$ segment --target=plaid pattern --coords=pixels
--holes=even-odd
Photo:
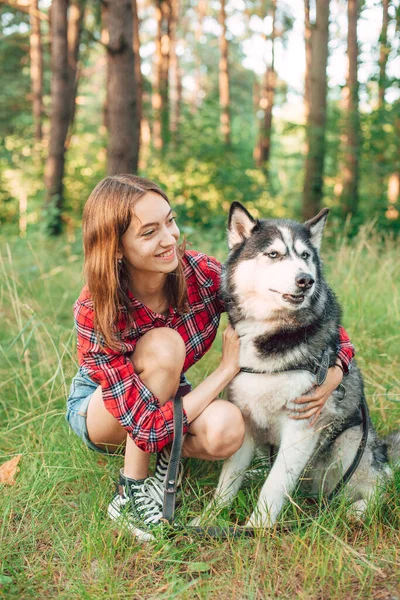
[[[116,418],[127,431],[138,447],[147,452],[158,452],[173,439],[173,403],[169,401],[161,406],[158,400],[144,384],[135,372],[129,356],[134,350],[137,342],[147,331],[159,327],[168,327],[177,331],[185,342],[186,350],[186,358],[183,369],[183,373],[203,356],[207,352],[215,338],[219,324],[221,314],[225,309],[219,294],[222,266],[216,259],[194,251],[186,251],[183,259],[185,276],[188,290],[189,312],[180,315],[171,306],[167,317],[154,313],[130,294],[130,310],[133,311],[134,321],[129,329],[125,331],[127,315],[122,309],[117,327],[122,345],[121,351],[115,351],[108,347],[102,348],[94,328],[94,308],[88,289],[85,285],[74,307],[75,322],[77,331],[77,345],[80,371],[102,387],[103,400],[108,411]],[[339,356],[347,372],[354,350],[345,331],[341,328],[340,335],[341,341]],[[184,388],[185,380],[182,376],[181,394],[188,393],[188,387]],[[188,428],[187,416],[184,411],[184,433]]]

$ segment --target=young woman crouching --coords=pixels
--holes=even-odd
[[[214,341],[224,306],[219,294],[222,266],[216,259],[178,244],[179,232],[167,195],[154,183],[131,174],[104,178],[92,192],[85,206],[83,216],[83,236],[86,284],[74,306],[79,364],[80,368],[72,383],[67,405],[67,420],[74,431],[94,451],[112,454],[124,448],[124,465],[120,472],[117,490],[108,507],[109,517],[124,523],[134,535],[148,540],[151,536],[151,528],[158,524],[162,516],[163,485],[169,458],[169,446],[173,436],[172,398],[177,394],[183,398],[185,439],[182,456],[211,460],[226,459],[238,450],[244,438],[244,423],[240,412],[234,405],[217,397],[239,371],[239,338],[229,325],[223,333],[222,356],[216,369],[193,391],[183,374],[208,351]],[[307,413],[299,413],[298,417],[307,418],[319,412],[327,398],[340,382],[343,374],[341,368],[332,367],[324,384],[303,400],[311,404]],[[339,354],[344,370],[348,368],[353,352],[346,333],[342,330]],[[148,476],[150,454],[158,452],[154,476]]]

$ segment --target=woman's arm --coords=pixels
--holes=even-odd
[[[337,354],[336,365],[328,369],[328,373],[325,382],[320,386],[315,387],[309,395],[303,396],[294,401],[297,405],[307,403],[307,407],[299,409],[290,417],[294,419],[307,419],[313,417],[309,426],[313,426],[318,418],[327,400],[333,392],[340,384],[343,378],[349,371],[352,360],[355,354],[355,350],[346,331],[340,326],[339,331],[340,339]]]
[[[234,329],[229,324],[223,333],[223,342],[221,363],[214,372],[210,375],[192,391],[183,398],[183,406],[187,416],[189,423],[198,417],[203,411],[218,395],[239,372],[239,339]]]

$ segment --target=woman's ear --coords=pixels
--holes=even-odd
[[[257,223],[250,214],[245,207],[238,202],[233,202],[230,208],[228,223],[228,245],[230,250],[234,246],[242,243],[245,239],[249,238],[253,230]]]

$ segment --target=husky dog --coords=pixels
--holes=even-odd
[[[362,436],[362,418],[361,407],[364,396],[363,380],[355,361],[344,381],[345,394],[341,388],[332,393],[313,428],[309,426],[308,420],[292,420],[288,409],[297,409],[294,400],[307,393],[316,382],[316,374],[322,360],[326,360],[325,371],[336,362],[341,311],[335,296],[323,277],[319,252],[324,228],[329,210],[324,208],[317,216],[303,224],[287,220],[254,220],[243,206],[235,201],[230,208],[228,235],[229,254],[225,267],[222,291],[230,319],[240,338],[240,365],[242,369],[228,387],[228,399],[240,408],[246,422],[246,435],[242,447],[224,463],[214,499],[204,514],[229,503],[240,487],[244,474],[259,446],[273,445],[278,451],[276,459],[262,488],[257,506],[246,526],[270,527],[274,524],[287,497],[291,495],[303,472],[307,467],[308,491],[315,494],[332,490],[352,463]],[[369,419],[369,430],[365,450],[359,465],[345,489],[358,512],[363,511],[377,487],[378,482],[391,474],[386,444],[379,440]]]

